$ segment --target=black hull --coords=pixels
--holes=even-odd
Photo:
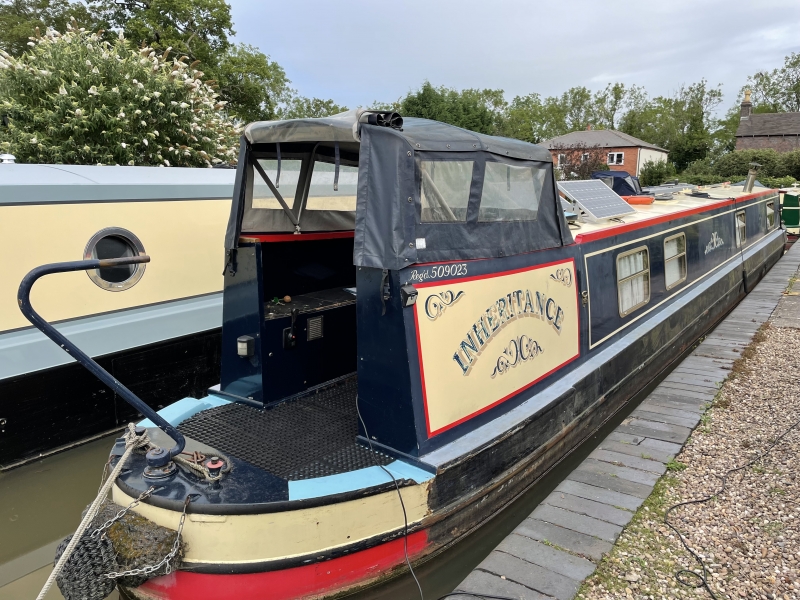
[[[129,422],[142,418],[132,408],[77,362],[0,381],[0,418],[4,424],[0,429],[0,470],[7,469],[120,429]],[[96,359],[100,365],[152,407],[157,410],[183,397],[203,397],[209,387],[219,382],[220,370],[221,334],[219,328],[209,331],[123,351]]]

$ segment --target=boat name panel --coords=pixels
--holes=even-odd
[[[516,395],[579,356],[579,328],[578,299],[574,260],[568,259],[553,263],[493,274],[418,284],[420,300],[414,307],[423,397],[428,436],[436,435],[461,423]]]

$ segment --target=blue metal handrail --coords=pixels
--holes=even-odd
[[[21,312],[31,323],[139,412],[149,419],[175,441],[176,445],[168,451],[161,448],[151,449],[147,455],[147,463],[153,467],[160,467],[168,464],[173,457],[181,453],[185,446],[185,440],[181,433],[138,397],[46,321],[35,311],[30,302],[30,292],[34,283],[43,276],[51,274],[145,263],[150,262],[150,257],[146,255],[114,259],[86,260],[47,264],[33,269],[22,279],[18,292],[18,301]]]

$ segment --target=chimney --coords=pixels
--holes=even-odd
[[[588,131],[592,130],[592,125],[590,124],[588,124],[586,128],[587,132]]]
[[[752,112],[752,104],[750,100],[751,93],[749,89],[745,90],[744,99],[741,105],[740,112],[740,120],[748,120]]]

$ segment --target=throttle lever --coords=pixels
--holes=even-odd
[[[299,316],[299,311],[297,308],[293,308],[290,313],[291,321],[290,327],[283,330],[283,345],[284,349],[291,349],[295,347],[297,342],[297,338],[295,330],[295,325],[298,314]]]

